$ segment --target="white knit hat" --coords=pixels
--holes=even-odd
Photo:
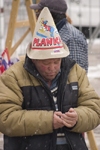
[[[41,11],[41,14],[40,14],[37,22],[36,25],[34,32],[32,41],[32,45],[30,49],[29,47],[27,50],[27,54],[29,58],[34,59],[48,59],[57,58],[61,58],[65,57],[69,55],[69,50],[67,46],[62,42],[56,27],[50,12],[48,8],[47,7],[43,7],[45,8]]]

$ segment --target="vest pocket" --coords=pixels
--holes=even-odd
[[[73,107],[71,108],[75,108],[77,106],[78,96],[78,83],[77,82],[73,82],[73,83],[67,85],[65,90],[64,95],[62,102],[62,112],[64,113],[68,111],[69,109],[69,108]]]

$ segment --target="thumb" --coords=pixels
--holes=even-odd
[[[74,112],[74,109],[72,108],[70,108],[68,112]]]

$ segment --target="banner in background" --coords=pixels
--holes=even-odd
[[[17,62],[19,61],[19,60],[18,56],[15,52],[11,57],[10,59],[9,55],[7,47],[1,55],[0,58],[0,75],[12,65]]]
[[[0,57],[0,75],[6,70],[9,68],[8,61],[9,63],[10,57],[9,59],[8,49],[6,48]]]
[[[10,58],[9,62],[8,63],[9,67],[19,61],[19,57],[17,52],[16,50]]]

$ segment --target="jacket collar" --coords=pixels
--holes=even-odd
[[[67,20],[67,18],[65,18],[63,19],[56,24],[56,26],[58,30],[58,31],[66,24]]]
[[[24,66],[25,70],[29,72],[30,74],[43,81],[43,78],[41,76],[38,72],[34,64],[30,58],[26,55]],[[71,69],[74,65],[76,62],[74,60],[70,59],[67,57],[65,58],[63,58],[61,64],[61,74],[60,72],[61,76],[64,72],[65,75],[66,73],[65,74],[66,70],[68,75]]]

